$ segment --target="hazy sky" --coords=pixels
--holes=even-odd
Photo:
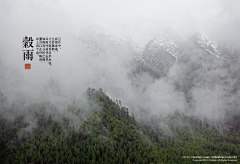
[[[103,0],[89,0],[85,1],[81,0],[70,1],[62,0],[50,0],[46,1],[38,0],[18,0],[3,0],[0,2],[1,14],[1,20],[7,28],[7,30],[3,26],[4,33],[11,32],[11,26],[17,26],[20,32],[26,34],[27,31],[31,31],[45,33],[62,32],[62,30],[70,29],[76,32],[80,28],[84,25],[86,21],[94,21],[98,24],[111,30],[121,35],[131,33],[135,30],[140,30],[150,34],[152,33],[156,34],[168,27],[171,27],[185,37],[190,37],[195,31],[210,32],[217,32],[222,35],[239,37],[238,30],[240,26],[239,20],[240,14],[240,1],[236,0],[199,0],[195,1],[191,0],[171,0],[167,1],[163,0],[130,0],[132,1],[124,0],[119,1]]]

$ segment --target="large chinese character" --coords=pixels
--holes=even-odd
[[[33,44],[32,46],[33,42],[33,38],[32,37],[28,37],[26,35],[24,39],[23,37],[23,48],[33,48]]]
[[[33,56],[33,50],[23,50],[27,52],[24,52],[24,62],[26,58],[26,60],[31,60],[32,62]],[[31,52],[30,53],[30,51],[31,51]]]

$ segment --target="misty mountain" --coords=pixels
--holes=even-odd
[[[89,24],[87,28],[82,29],[80,33],[71,35],[76,39],[76,43],[81,51],[89,55],[102,55],[106,54],[117,55],[125,53],[125,54],[129,54],[130,52],[130,48],[129,43],[125,41],[120,37],[116,35],[110,31],[98,25],[93,24]]]
[[[216,58],[220,58],[221,54],[220,53],[219,47],[216,41],[211,39],[206,35],[198,32],[199,33],[194,34],[186,43],[185,47],[185,51],[189,51],[195,48],[197,48],[201,49],[206,53],[218,57]]]
[[[186,43],[184,46],[183,51],[179,58],[178,63],[178,64],[182,70],[181,71],[183,72],[193,79],[194,79],[195,75],[207,76],[210,72],[219,71],[219,70],[223,70],[227,71],[227,67],[225,65],[234,58],[234,60],[239,60],[233,54],[232,50],[231,50],[215,41],[211,39],[207,36],[201,33],[197,33],[191,37]],[[197,84],[197,81],[201,81],[202,77],[199,77],[199,80],[194,81],[193,84]],[[212,84],[209,81],[208,84]],[[209,79],[211,79],[210,76]],[[219,81],[221,81],[220,78]],[[213,73],[212,76],[214,75]]]
[[[134,114],[130,115],[128,108],[122,105],[120,100],[113,101],[101,89],[97,90],[88,87],[86,94],[87,101],[90,108],[88,110],[82,106],[77,106],[73,104],[62,112],[50,108],[42,104],[30,108],[28,113],[22,114],[12,121],[0,115],[0,159],[2,163],[96,163],[100,164],[107,163],[112,164],[125,163],[129,164],[134,163],[193,163],[191,158],[183,158],[183,156],[204,156],[207,154],[212,156],[216,155],[223,156],[235,156],[230,159],[234,159],[236,155],[240,153],[239,145],[240,141],[238,125],[240,118],[236,117],[227,124],[218,123],[217,125],[212,125],[206,120],[202,121],[194,117],[186,115],[182,113],[176,112],[163,119],[154,117],[150,120],[142,119],[140,123],[136,120]],[[30,120],[28,118],[30,114],[34,114],[34,120],[36,124],[32,129],[28,129],[30,125]],[[165,124],[170,134],[169,134],[157,124]]]
[[[179,58],[178,63],[181,69],[181,71],[185,73],[191,80],[192,84],[187,84],[187,86],[191,88],[191,85],[196,85],[199,80],[203,78],[199,76],[206,76],[206,72],[207,73],[211,71],[220,68],[223,62],[223,61],[220,56],[221,56],[220,52],[216,43],[216,42],[211,41],[208,37],[200,33],[196,33],[198,34],[193,35],[186,43],[184,46],[183,51]]]
[[[186,42],[171,30],[166,30],[147,43],[143,51],[133,63],[134,70],[132,75],[136,77],[135,81],[124,75],[132,71],[125,65],[132,57],[125,58],[129,55],[135,55],[129,42],[99,27],[85,29],[80,33],[73,36],[74,41],[81,53],[74,54],[76,58],[70,63],[76,68],[68,72],[73,80],[68,84],[77,87],[68,88],[64,91],[60,81],[50,78],[43,86],[46,90],[41,95],[45,100],[58,101],[66,100],[56,106],[51,106],[51,103],[45,102],[41,105],[30,106],[26,109],[23,103],[28,100],[17,101],[10,107],[4,108],[0,117],[0,146],[0,159],[6,163],[54,163],[97,163],[135,163],[148,163],[153,162],[182,163],[187,161],[181,157],[189,154],[200,155],[210,154],[215,155],[234,155],[239,153],[239,146],[231,144],[239,144],[239,109],[240,87],[239,64],[238,51],[222,45],[200,33],[196,33]],[[71,97],[66,95],[66,90],[76,92],[84,79],[88,85],[98,84],[111,88],[110,95],[115,92],[128,103],[129,108],[122,106],[120,100],[114,101],[101,89],[97,90],[89,88],[85,96],[78,98],[73,93]],[[81,66],[86,65],[85,70],[89,76],[79,76],[78,59],[87,59],[86,63],[81,62]],[[0,92],[0,99],[3,107],[7,97]],[[67,99],[74,103],[65,108],[68,103]],[[129,111],[135,113],[130,116]],[[76,76],[80,77],[78,82]]]
[[[214,69],[223,67],[224,63],[228,63],[230,59],[231,60],[238,60],[237,57],[238,52],[233,48],[227,45],[212,39],[206,35],[202,33],[196,33],[185,42],[183,39],[170,29],[167,29],[162,33],[151,40],[146,44],[144,51],[140,54],[138,56],[134,62],[136,69],[132,72],[135,74],[140,74],[146,72],[154,78],[158,78],[166,76],[169,70],[175,62],[182,69],[185,71],[183,67],[188,68],[190,72],[194,72],[194,70],[199,70],[202,68],[208,71]]]
[[[136,69],[136,72],[147,72],[157,78],[162,77],[166,75],[170,67],[176,62],[179,55],[180,54],[181,54],[184,43],[184,41],[181,37],[174,33],[171,29],[168,29],[163,32],[147,43],[143,52],[137,59],[138,65]]]
[[[184,46],[183,51],[178,60],[177,65],[179,66],[178,75],[176,83],[176,88],[183,92],[191,110],[199,111],[203,108],[207,111],[206,109],[215,111],[221,115],[227,111],[225,110],[237,111],[238,102],[237,104],[236,99],[240,93],[237,91],[239,87],[238,83],[239,75],[237,75],[236,70],[239,70],[239,59],[236,50],[231,49],[216,41],[201,33],[197,33],[188,40]],[[206,101],[202,105],[197,102],[204,97],[209,97],[210,101],[214,102],[216,99],[220,103],[213,106],[205,105],[210,103]]]
[[[139,90],[139,86],[142,86],[141,91],[146,94],[145,90],[151,86],[151,84],[159,83],[163,80],[173,84],[178,92],[183,93],[186,101],[186,111],[197,112],[203,114],[211,110],[213,118],[218,116],[223,117],[227,113],[232,116],[238,109],[239,104],[237,100],[240,94],[239,89],[239,68],[239,52],[237,49],[230,46],[219,41],[216,41],[205,34],[201,33],[196,33],[185,42],[179,37],[172,32],[166,31],[156,37],[147,44],[143,53],[134,61],[135,67],[132,76],[133,82]],[[146,79],[150,79],[144,83],[142,79]],[[149,77],[145,75],[151,75]]]

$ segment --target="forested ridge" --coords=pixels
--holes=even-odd
[[[72,115],[79,117],[84,117],[85,109],[73,105],[69,107],[65,113],[59,113],[59,119],[55,119],[52,115],[47,113],[45,108],[41,108],[35,112],[34,118],[37,122],[36,126],[32,128],[30,132],[23,137],[19,137],[19,133],[30,125],[27,121],[24,121],[24,115],[18,117],[12,121],[0,116],[0,159],[1,163],[11,164],[30,163],[34,164],[38,163],[42,164],[49,163],[87,163],[98,164],[107,163],[111,164],[118,163],[128,164],[135,163],[143,164],[154,163],[200,163],[194,162],[192,158],[182,158],[185,156],[236,156],[240,154],[240,117],[236,116],[227,124],[222,123],[216,126],[210,125],[207,120],[203,121],[194,117],[177,112],[168,116],[164,121],[172,132],[170,134],[152,124],[163,121],[158,119],[136,121],[134,114],[130,114],[128,108],[123,106],[120,100],[113,101],[101,89],[97,90],[88,88],[86,95],[93,114],[85,119],[82,123],[78,125],[72,124]],[[179,122],[184,123],[179,127]],[[223,163],[214,161],[213,163]],[[234,164],[240,162],[230,162]]]

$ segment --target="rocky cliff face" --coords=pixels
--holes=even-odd
[[[137,72],[147,72],[154,76],[158,78],[165,76],[169,69],[177,60],[179,55],[182,51],[182,50],[184,43],[183,39],[176,34],[170,30],[165,31],[159,35],[158,35],[152,40],[147,43],[143,52],[139,57],[138,59],[139,65],[137,69]]]

